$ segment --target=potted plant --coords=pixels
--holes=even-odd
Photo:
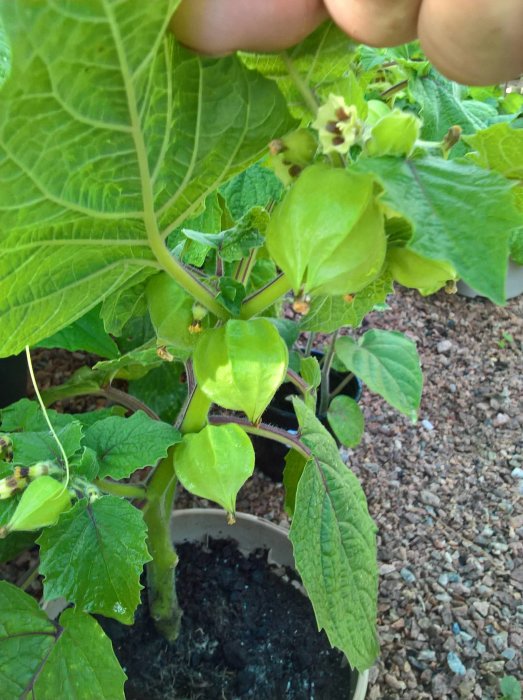
[[[222,506],[230,524],[235,520],[235,495],[255,467],[252,435],[270,438],[290,448],[286,466],[286,506],[293,519],[290,534],[296,566],[315,611],[317,624],[359,673],[370,667],[379,652],[375,628],[377,585],[375,530],[359,483],[341,459],[336,443],[315,416],[319,363],[308,357],[289,373],[289,352],[277,306],[289,293],[302,314],[298,329],[329,334],[360,323],[367,312],[385,301],[394,280],[428,294],[462,277],[496,302],[502,302],[509,235],[522,224],[510,181],[502,175],[452,156],[460,134],[450,123],[434,138],[416,113],[426,114],[426,92],[442,84],[414,48],[398,49],[392,62],[381,53],[351,55],[349,41],[328,23],[289,54],[275,57],[270,66],[254,54],[205,59],[181,49],[166,31],[175,3],[81,5],[0,2],[4,65],[0,125],[3,180],[0,202],[2,278],[0,282],[1,355],[11,355],[63,331],[61,344],[101,343],[108,359],[47,394],[46,401],[77,393],[101,393],[135,411],[128,419],[112,408],[76,416],[55,413],[25,400],[2,411],[0,506],[3,547],[14,553],[28,533],[37,533],[45,601],[62,597],[72,604],[55,623],[47,620],[29,596],[8,583],[0,582],[5,659],[1,672],[5,697],[61,695],[66,687],[69,697],[123,697],[124,676],[93,613],[131,624],[140,599],[140,576],[145,565],[150,615],[166,640],[177,639],[181,615],[174,585],[177,555],[172,542],[171,518],[176,482]],[[410,419],[416,419],[423,379],[414,343],[401,334],[370,329],[357,340],[340,333],[333,346],[338,362]],[[182,364],[187,397],[174,421],[157,420],[157,406],[141,399],[147,385],[131,396],[112,386],[114,378],[145,382],[152,369],[162,372],[156,391],[164,399],[180,381]],[[261,421],[264,411],[286,377],[297,383],[301,396],[292,399],[300,430],[294,435]],[[258,163],[270,143],[272,167],[282,181]]]

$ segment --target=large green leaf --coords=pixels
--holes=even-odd
[[[391,405],[415,421],[421,398],[423,380],[419,357],[414,343],[399,332],[372,330],[365,333],[358,342],[346,336],[337,339],[335,347],[337,357],[342,361],[346,368],[357,376],[373,391],[379,394]]]
[[[38,403],[27,398],[23,398],[0,411],[0,425],[3,432],[7,432],[30,431],[39,432],[48,430],[48,426],[43,413]],[[71,423],[75,420],[75,416],[68,414],[59,413],[51,409],[47,409],[47,414],[52,424],[55,429],[63,427]]]
[[[158,460],[166,456],[169,447],[182,439],[178,430],[166,423],[149,418],[144,412],[138,411],[129,418],[114,416],[98,421],[88,428],[85,434],[84,444],[96,452],[100,466],[99,478],[109,476],[115,479],[126,478],[138,468],[155,465]]]
[[[515,208],[511,191],[512,184],[500,175],[472,165],[427,156],[419,159],[376,158],[360,159],[356,167],[375,174],[383,187],[382,201],[412,224],[413,234],[408,246],[426,258],[449,261],[468,285],[498,304],[505,301],[505,280],[511,230],[520,225],[520,216]]]
[[[80,501],[68,512],[63,514],[56,525],[43,531],[38,541],[40,548],[40,570],[44,577],[44,596],[47,601],[62,597],[77,605],[80,609],[114,618],[126,624],[132,624],[135,610],[140,601],[140,577],[144,565],[150,558],[145,544],[146,530],[142,514],[126,500],[110,496],[105,496],[89,504],[85,499]]]
[[[187,394],[187,384],[184,377],[184,365],[177,362],[163,362],[160,366],[154,369],[143,378],[128,382],[128,393],[139,399],[155,412],[164,422],[174,423],[182,406]]]
[[[136,284],[136,275],[147,268],[165,268],[176,274],[181,265],[170,257],[163,240],[199,208],[211,190],[259,158],[270,139],[290,129],[293,124],[277,86],[243,65],[237,58],[205,59],[178,48],[165,29],[178,0],[138,3],[128,0],[104,0],[75,4],[62,0],[51,3],[0,0],[0,10],[13,51],[13,70],[3,89],[0,111],[0,313],[2,332],[1,355],[15,354],[26,344],[34,344],[76,320],[110,294]]]
[[[306,464],[298,484],[290,538],[293,544],[296,565],[312,603],[319,628],[324,628],[332,645],[338,647],[346,654],[351,665],[359,670],[371,667],[378,653],[378,644],[376,634],[377,600],[377,569],[375,536],[376,528],[368,512],[365,496],[357,479],[341,460],[336,444],[314,415],[299,399],[294,398],[294,406],[300,425],[300,438],[311,452],[311,458]]]
[[[11,584],[1,581],[0,586],[0,652],[2,659],[0,674],[2,700],[18,700],[22,697],[30,697],[36,700],[54,700],[61,697],[70,700],[90,700],[98,698],[124,699],[123,685],[126,678],[113,652],[111,643],[99,625],[91,616],[70,609],[63,611],[58,623],[53,623],[30,596]]]

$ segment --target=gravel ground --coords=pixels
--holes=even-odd
[[[380,570],[379,613],[380,659],[372,670],[368,699],[497,698],[499,679],[507,673],[523,679],[523,387],[522,364],[523,332],[523,296],[500,308],[483,299],[472,299],[440,293],[426,300],[415,293],[403,290],[390,300],[391,310],[369,315],[366,327],[403,331],[416,342],[422,359],[425,384],[419,422],[413,425],[366,389],[361,401],[366,419],[366,434],[359,448],[344,451],[344,457],[361,481],[368,498],[370,510],[379,527],[379,562]],[[281,507],[283,489],[257,474],[241,492],[237,508],[288,524]],[[190,499],[184,494],[179,503],[190,504]]]
[[[366,390],[361,402],[366,418],[366,434],[360,447],[343,452],[347,462],[361,480],[368,498],[370,510],[378,525],[380,579],[379,610],[380,659],[372,670],[368,699],[496,698],[499,678],[507,673],[523,679],[523,377],[521,372],[523,340],[523,296],[500,308],[484,300],[439,294],[427,299],[402,290],[390,302],[390,311],[370,314],[366,327],[400,330],[415,340],[422,358],[425,385],[419,423],[413,425]],[[287,525],[282,508],[282,487],[256,473],[239,495],[237,510],[254,513]],[[68,367],[81,361],[81,355],[40,351],[34,355],[40,383],[47,385],[67,375]],[[202,504],[183,492],[179,499],[179,506]]]

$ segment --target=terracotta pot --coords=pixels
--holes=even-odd
[[[236,513],[236,524],[232,526],[227,525],[225,514],[223,510],[215,509],[200,509],[196,508],[174,511],[172,519],[172,535],[174,543],[205,541],[207,537],[217,538],[232,538],[238,542],[240,551],[246,554],[262,547],[269,549],[268,561],[295,569],[292,546],[286,529],[262,518],[240,513]],[[368,671],[358,674],[354,672],[354,683],[346,695],[346,700],[364,700],[368,685]]]

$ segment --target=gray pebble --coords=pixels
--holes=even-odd
[[[408,583],[413,583],[416,581],[416,577],[410,570],[406,568],[401,568],[400,573],[401,577]]]
[[[460,675],[466,675],[466,669],[458,655],[455,652],[451,651],[447,655],[447,662],[450,668],[455,674]]]

